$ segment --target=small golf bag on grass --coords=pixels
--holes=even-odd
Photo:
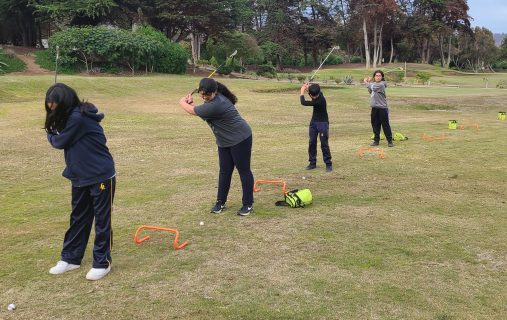
[[[284,201],[278,201],[274,204],[277,206],[289,206],[292,208],[303,208],[311,204],[313,200],[311,192],[309,189],[302,189],[300,190],[296,189],[291,191],[284,195]]]

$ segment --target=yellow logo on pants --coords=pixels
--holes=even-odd
[[[105,190],[106,188],[104,183],[101,183],[100,186],[100,190]]]

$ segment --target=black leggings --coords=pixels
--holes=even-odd
[[[388,142],[392,142],[392,133],[389,121],[389,113],[387,108],[377,108],[373,107],[371,110],[371,123],[374,134],[374,141],[379,143],[380,139],[380,131],[382,126],[385,136]]]
[[[233,170],[236,167],[240,176],[243,194],[242,199],[243,205],[250,206],[254,203],[253,194],[254,178],[250,167],[252,146],[252,135],[250,137],[231,147],[218,147],[219,163],[220,170],[219,177],[217,199],[225,203],[227,199],[230,187]]]

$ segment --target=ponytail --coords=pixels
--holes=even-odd
[[[231,101],[232,104],[236,104],[238,100],[236,96],[224,85],[221,83],[217,81],[217,92],[221,94]]]

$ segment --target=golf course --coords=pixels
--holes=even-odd
[[[360,68],[323,68],[316,77],[326,98],[329,117],[329,141],[334,171],[326,172],[319,141],[316,170],[304,170],[308,163],[308,127],[313,108],[300,106],[300,83],[296,80],[213,76],[238,96],[237,109],[253,130],[252,169],[255,180],[285,180],[288,190],[310,188],[314,203],[304,208],[276,207],[275,202],[284,199],[280,185],[262,184],[255,194],[254,211],[246,218],[235,214],[242,204],[239,174],[234,172],[226,210],[220,214],[209,213],[217,195],[218,161],[216,140],[206,122],[183,111],[177,101],[197,88],[201,76],[156,74],[131,76],[58,75],[58,80],[75,89],[82,100],[93,102],[106,117],[101,121],[116,168],[116,191],[112,216],[114,236],[111,274],[99,281],[86,281],[85,274],[92,265],[93,240],[89,244],[80,269],[56,276],[47,272],[60,259],[63,237],[69,225],[71,183],[61,175],[65,165],[63,151],[51,147],[44,130],[46,90],[54,83],[54,74],[31,75],[7,74],[0,77],[0,319],[434,319],[507,319],[507,120],[499,120],[499,112],[507,112],[507,73],[476,74],[445,71],[432,66],[412,64],[404,84],[389,84],[386,91],[391,128],[409,138],[388,149],[386,139],[379,141],[384,158],[376,151],[359,149],[370,148],[372,133],[368,90],[359,82],[374,72]],[[135,244],[133,235],[142,224],[179,230],[179,243],[189,243],[178,251],[173,247],[174,233],[144,229],[140,236],[150,236],[150,240]],[[414,75],[422,70],[431,76],[429,83],[419,83]],[[449,129],[449,120],[457,120],[457,129]],[[349,85],[335,79],[353,78]],[[17,304],[13,312],[6,309],[10,303]],[[197,104],[201,103],[200,95],[193,95]]]

